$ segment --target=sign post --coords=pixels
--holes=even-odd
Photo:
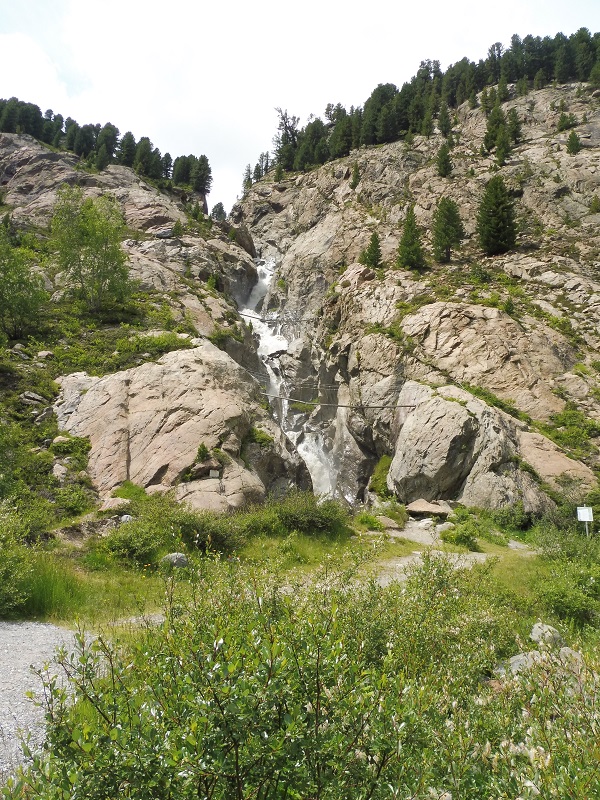
[[[585,523],[586,535],[589,539],[589,532],[588,523],[593,522],[593,511],[592,507],[585,506],[581,507],[577,507],[577,515],[578,521]]]

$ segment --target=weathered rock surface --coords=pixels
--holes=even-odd
[[[551,392],[549,382],[572,366],[576,359],[572,348],[542,324],[538,330],[528,332],[508,315],[498,309],[483,306],[436,302],[425,306],[417,312],[405,318],[402,324],[403,331],[416,342],[420,360],[428,362],[436,369],[458,382],[482,386],[502,398],[513,402],[521,410],[538,419],[547,419],[551,413],[562,411],[565,402]]]
[[[589,93],[570,86],[512,98],[504,108],[514,107],[523,121],[523,137],[501,171],[517,203],[520,231],[518,248],[502,256],[483,258],[475,238],[477,206],[491,174],[492,158],[479,155],[487,121],[481,109],[458,108],[452,180],[438,177],[434,160],[443,138],[439,135],[355,151],[345,159],[274,184],[269,178],[253,185],[225,224],[190,229],[175,238],[174,223],[187,220],[181,196],[162,194],[124,167],[112,166],[96,175],[84,172],[73,155],[53,153],[27,137],[0,134],[0,182],[17,227],[48,225],[59,185],[78,183],[89,196],[111,191],[120,202],[128,224],[139,233],[123,244],[130,258],[132,276],[204,336],[221,342],[226,354],[199,338],[194,348],[110,377],[64,376],[57,412],[65,430],[91,438],[90,474],[103,498],[126,478],[159,492],[175,486],[177,496],[198,506],[225,510],[263,497],[266,491],[307,482],[297,451],[312,459],[319,490],[351,501],[366,499],[373,470],[383,455],[393,457],[387,485],[402,501],[451,499],[494,508],[522,501],[527,510],[541,511],[550,505],[540,483],[557,486],[566,475],[584,490],[595,483],[592,467],[600,465],[596,443],[590,444],[586,464],[576,461],[537,431],[565,409],[575,408],[600,421],[600,280],[600,215],[590,213],[590,202],[600,191],[600,107]],[[443,195],[458,201],[467,234],[460,253],[449,265],[432,264],[421,275],[392,267],[408,205],[413,205],[428,248],[436,199]],[[267,358],[281,397],[273,405],[280,428],[260,406],[256,383],[237,364],[265,376],[257,355],[257,336],[237,316],[233,298],[243,305],[257,279],[254,255],[276,259],[276,274],[261,309],[279,317],[278,331],[290,345]],[[565,134],[555,131],[561,98],[582,123],[577,128],[586,145],[576,158],[565,153]],[[373,231],[379,234],[384,265],[378,271],[358,263]],[[200,464],[194,461],[200,442],[226,453],[222,461]],[[530,426],[473,396],[513,405]],[[247,432],[256,424],[274,440],[266,447],[252,441]],[[65,292],[60,276],[44,275],[49,291]],[[47,414],[36,398],[22,397],[34,415]],[[361,180],[350,188],[354,162]],[[14,348],[15,358],[29,358]]]
[[[591,486],[595,483],[593,473],[587,467],[566,457],[557,446],[538,434],[528,433],[521,422],[454,386],[432,388],[407,382],[400,393],[400,402],[409,396],[416,406],[405,413],[388,476],[388,486],[402,501],[456,499],[468,506],[495,508],[522,501],[526,510],[539,512],[549,508],[549,501],[532,474],[519,468],[519,462],[526,459],[520,443],[533,436],[544,441],[549,456],[561,464],[562,470],[552,475],[540,463],[541,477],[550,482],[561,474],[572,474]]]
[[[534,430],[470,395],[460,394],[460,386],[484,390],[539,422],[550,420],[570,402],[596,420],[600,419],[600,383],[596,374],[600,346],[599,217],[589,212],[589,203],[600,190],[600,110],[589,94],[573,85],[512,98],[504,109],[515,108],[523,122],[523,137],[501,172],[516,200],[521,227],[518,249],[494,258],[483,257],[475,237],[478,204],[490,175],[493,159],[479,155],[487,121],[481,109],[459,108],[451,180],[438,177],[434,160],[443,138],[439,135],[353,151],[347,158],[278,183],[259,181],[231,212],[235,224],[247,224],[260,254],[277,260],[276,278],[265,301],[270,310],[281,313],[281,330],[293,346],[275,363],[290,393],[302,400],[322,400],[306,421],[289,413],[283,424],[301,437],[300,425],[322,444],[334,493],[351,501],[365,498],[370,475],[382,454],[394,456],[388,485],[402,500],[450,498],[474,505],[497,507],[522,500],[528,509],[542,510],[549,502],[531,470],[556,487],[561,476],[576,478],[582,491],[595,483],[591,466],[599,465],[597,451],[582,465]],[[437,199],[443,195],[457,201],[467,234],[460,256],[450,265],[431,264],[421,275],[393,268],[406,209],[413,204],[427,249]],[[565,153],[565,134],[556,131],[561,99],[580,120],[586,147],[576,158]],[[378,271],[356,262],[375,230],[379,235],[383,265]],[[349,183],[356,163],[361,180],[353,190]],[[455,403],[447,394],[456,383]]]
[[[262,499],[268,490],[286,485],[308,486],[308,482],[302,462],[289,451],[286,441],[275,424],[258,404],[257,383],[226,354],[207,341],[194,349],[169,353],[156,362],[100,378],[78,373],[60,378],[61,393],[55,407],[60,427],[73,435],[89,437],[91,444],[88,471],[101,497],[106,497],[126,479],[153,491],[163,491],[175,486],[177,496],[195,506],[224,510]],[[258,464],[258,472],[253,470],[251,456],[247,468],[241,459],[244,440],[256,423],[274,439],[269,449],[273,467],[270,473]],[[194,464],[200,443],[210,450],[221,449],[223,464],[219,478],[186,482],[186,473]]]

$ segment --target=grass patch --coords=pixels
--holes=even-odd
[[[487,389],[466,383],[462,383],[461,387],[490,406],[495,407],[516,418],[527,423],[531,423],[531,417],[517,409],[513,401],[502,399]]]
[[[393,497],[393,493],[387,488],[387,478],[392,460],[391,455],[383,454],[374,469],[369,485],[369,489],[377,494],[380,498],[385,499]]]

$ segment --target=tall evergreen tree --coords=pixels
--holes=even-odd
[[[135,156],[133,167],[136,172],[141,175],[149,175],[151,167],[153,145],[148,137],[141,137],[136,147]]]
[[[382,267],[380,242],[379,237],[376,231],[373,231],[369,244],[367,248],[363,250],[359,258],[359,262],[374,269]]]
[[[508,134],[512,142],[516,143],[520,140],[522,133],[521,121],[515,108],[511,108],[508,113],[507,118],[507,126]]]
[[[396,263],[399,268],[408,268],[420,270],[425,267],[425,257],[421,241],[421,236],[414,212],[414,206],[410,206],[404,222],[402,235],[399,244]]]
[[[211,218],[222,222],[226,221],[227,216],[222,202],[218,202],[218,203],[214,205],[210,213]]]
[[[247,164],[244,172],[243,179],[243,192],[246,193],[251,187],[253,182],[252,177],[251,165]]]
[[[502,176],[496,175],[487,184],[478,209],[477,220],[477,231],[481,247],[488,256],[506,252],[515,246],[516,238],[516,225],[514,204],[509,195]]]
[[[96,168],[100,171],[104,170],[110,163],[110,158],[105,144],[103,143],[100,147],[98,151],[96,156],[95,163]]]
[[[438,261],[445,263],[451,261],[451,251],[458,245],[465,234],[457,203],[449,198],[441,197],[434,213],[432,227],[432,239],[434,256]]]
[[[488,118],[486,131],[483,144],[485,148],[488,152],[492,150],[495,145],[500,129],[506,126],[506,121],[504,113],[499,104],[496,104],[490,113]]]
[[[117,147],[119,132],[118,128],[110,123],[108,123],[103,126],[98,135],[96,143],[96,149],[99,151],[103,144],[105,147],[109,160],[112,160]]]
[[[162,158],[161,167],[162,173],[162,177],[166,179],[170,179],[172,174],[172,169],[173,163],[172,156],[167,151]]]
[[[581,142],[580,138],[574,130],[571,131],[567,140],[567,153],[570,155],[576,155],[581,149]]]
[[[452,125],[447,105],[444,101],[441,106],[438,118],[438,127],[441,133],[444,137],[448,137],[452,129]]]
[[[118,160],[120,164],[124,166],[133,167],[136,151],[136,141],[131,131],[127,131],[123,136],[120,142],[119,147]]]
[[[205,195],[209,194],[212,184],[212,173],[208,159],[205,155],[200,155],[196,160],[191,172],[190,178],[193,190]]]
[[[496,147],[496,160],[498,165],[502,167],[505,163],[507,158],[511,151],[511,146],[510,137],[506,126],[502,126],[498,131],[495,145]]]
[[[421,134],[428,138],[433,134],[434,127],[433,122],[433,117],[432,113],[429,108],[425,113],[422,123],[421,130]]]
[[[453,164],[450,157],[448,144],[446,142],[441,145],[437,155],[436,163],[438,175],[442,177],[448,177],[451,173],[453,169]]]
[[[504,102],[509,99],[509,95],[508,84],[506,76],[502,75],[499,82],[498,87],[497,93],[497,98],[500,103]]]

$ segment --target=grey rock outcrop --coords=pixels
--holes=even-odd
[[[264,498],[266,491],[291,485],[310,486],[301,460],[289,450],[285,437],[259,404],[258,386],[247,372],[222,351],[206,341],[194,349],[168,353],[157,361],[101,378],[76,373],[60,379],[61,392],[55,406],[60,427],[73,435],[89,437],[91,444],[88,466],[89,475],[101,497],[106,497],[126,479],[152,491],[165,491],[174,487],[178,497],[194,506],[225,510]],[[254,471],[251,453],[247,457],[248,467],[241,459],[244,441],[253,425],[259,425],[274,441],[269,447],[273,469],[265,471],[261,459]],[[200,443],[210,450],[222,451],[223,466],[218,478],[187,481],[187,474],[194,464]]]
[[[445,386],[434,389],[407,381],[400,394],[400,403],[408,397],[415,407],[407,411],[400,430],[388,476],[388,486],[402,501],[409,502],[419,499],[434,500],[440,498],[455,499],[469,506],[496,508],[522,501],[527,511],[541,512],[550,507],[549,500],[532,474],[519,468],[519,461],[524,460],[521,443],[527,435],[523,423],[454,386]],[[569,470],[588,486],[594,486],[594,475],[590,469],[566,456],[548,440],[544,439],[550,453],[563,462],[561,474]],[[551,481],[552,477],[540,462],[541,478]]]
[[[600,420],[600,384],[595,373],[600,345],[600,284],[597,280],[600,228],[588,205],[600,190],[600,111],[587,93],[572,85],[509,100],[505,109],[514,107],[523,121],[523,137],[501,172],[517,202],[522,223],[518,249],[492,258],[483,256],[475,237],[478,204],[490,175],[492,159],[479,154],[487,123],[482,109],[459,108],[452,180],[438,177],[434,160],[443,138],[438,135],[353,151],[347,158],[278,183],[258,181],[232,211],[234,224],[247,224],[260,254],[277,260],[276,278],[265,301],[270,310],[281,313],[281,328],[294,347],[276,363],[283,377],[299,399],[321,399],[305,423],[289,414],[286,424],[300,437],[300,423],[323,443],[334,493],[351,501],[365,498],[371,473],[381,455],[394,456],[388,485],[401,500],[454,498],[468,504],[497,507],[521,500],[529,510],[541,510],[550,504],[536,476],[557,487],[564,476],[575,479],[582,491],[596,483],[591,468],[600,462],[593,447],[587,465],[575,460],[538,431],[571,403],[595,420]],[[467,234],[459,260],[448,265],[433,264],[421,274],[393,268],[406,209],[412,204],[428,248],[436,200],[443,195],[457,201]],[[565,153],[564,136],[556,131],[560,98],[581,118],[585,115],[586,148],[575,158]],[[357,263],[373,232],[379,235],[382,257],[380,271]],[[493,407],[502,401],[538,424],[531,427]],[[461,392],[461,387],[490,398],[489,404]],[[353,189],[350,181],[355,163],[361,180]],[[452,401],[450,383],[458,392]],[[416,402],[412,410],[399,406]]]

